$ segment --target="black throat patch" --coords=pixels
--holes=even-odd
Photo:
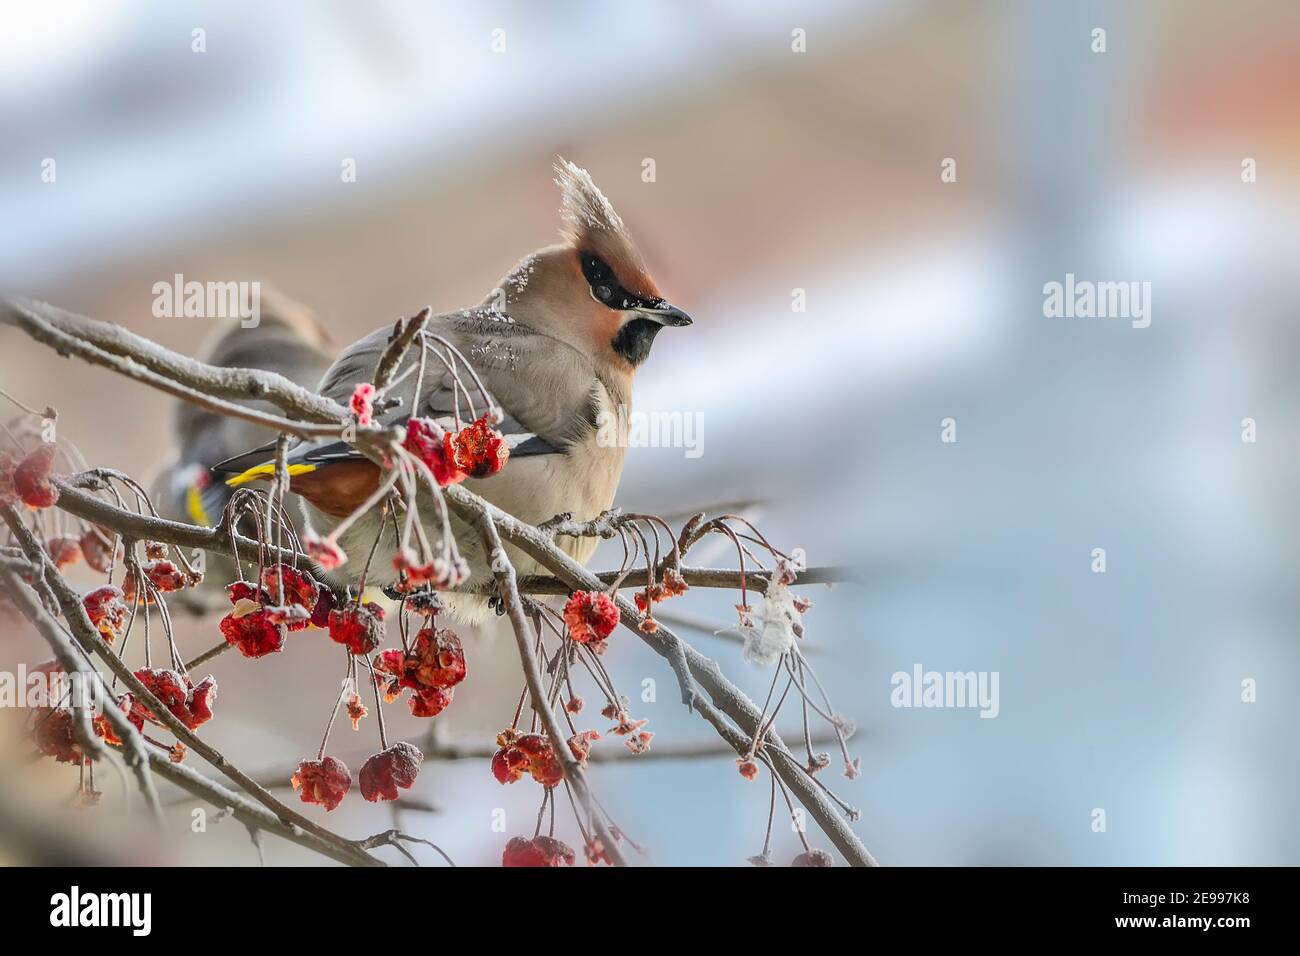
[[[663,326],[659,323],[648,319],[638,317],[630,320],[621,327],[611,343],[613,350],[628,361],[634,367],[639,366],[648,356],[656,336]]]

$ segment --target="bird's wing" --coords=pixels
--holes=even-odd
[[[497,427],[505,435],[515,455],[555,453],[564,449],[595,424],[592,391],[596,380],[589,363],[571,347],[482,308],[446,314],[430,318],[426,331],[453,344],[503,411],[505,418]],[[434,339],[429,339],[420,376],[421,348],[412,347],[395,373],[388,395],[400,399],[401,404],[380,414],[379,421],[395,425],[412,416],[469,420],[483,413],[489,404],[474,377],[458,361],[455,376],[446,363],[447,349]],[[356,385],[370,380],[392,333],[383,328],[348,348],[325,374],[318,392],[346,405]],[[421,396],[413,395],[419,379]]]
[[[430,337],[420,375],[421,348],[411,347],[394,374],[386,397],[401,399],[400,403],[377,414],[378,422],[397,426],[413,415],[436,419],[470,421],[489,407],[479,381],[504,412],[498,427],[514,457],[560,454],[596,425],[597,391],[600,387],[589,361],[567,345],[483,308],[439,315],[428,320],[426,331],[454,345],[464,359],[452,362],[445,345]],[[393,331],[385,327],[346,348],[325,373],[316,391],[346,407],[357,385],[371,381]],[[360,453],[343,440],[300,441],[289,449],[287,465],[308,467],[358,457]],[[212,466],[215,472],[237,474],[239,483],[267,472],[274,446],[273,442]],[[475,369],[478,380],[464,368],[465,360]],[[421,395],[414,395],[418,379]]]

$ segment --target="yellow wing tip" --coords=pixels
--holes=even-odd
[[[201,489],[196,485],[192,484],[187,488],[186,497],[187,511],[192,520],[200,526],[209,527],[213,524],[202,504]]]
[[[241,473],[226,480],[225,485],[232,487],[237,487],[255,480],[273,477],[276,467],[274,462],[268,462],[253,467]],[[317,466],[309,463],[296,463],[288,465],[288,473],[291,477],[301,474],[313,472]]]

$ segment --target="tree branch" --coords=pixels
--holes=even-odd
[[[615,866],[626,866],[619,847],[594,804],[585,776],[572,755],[562,728],[549,703],[539,664],[533,649],[530,631],[517,588],[514,567],[506,555],[491,515],[482,512],[478,523],[489,565],[492,569],[515,636],[533,708],[540,718],[567,782],[587,816],[601,842],[604,856]]]
[[[287,826],[310,833],[319,840],[334,844],[339,852],[347,854],[354,865],[383,865],[380,861],[357,847],[355,843],[335,834],[282,803],[181,722],[138,678],[104,640],[87,616],[80,597],[63,579],[35,537],[18,519],[11,506],[4,509],[4,520],[31,561],[41,563],[46,581],[67,622],[82,645],[99,656],[115,675],[139,701],[189,749],[197,753],[269,810]],[[111,704],[104,710],[112,721],[120,710]]]

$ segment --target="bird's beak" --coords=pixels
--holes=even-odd
[[[680,309],[663,300],[659,300],[654,305],[637,310],[639,315],[663,326],[670,326],[679,327],[692,325],[693,320],[689,315]]]

